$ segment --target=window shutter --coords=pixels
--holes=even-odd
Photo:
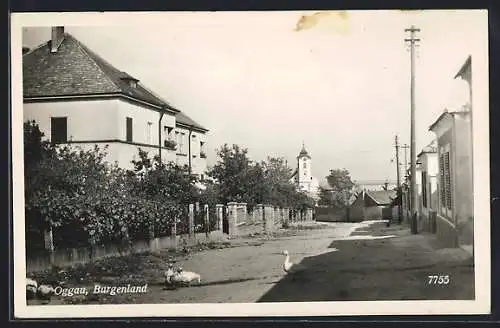
[[[421,172],[422,178],[422,183],[421,181],[422,187],[422,203],[424,207],[427,207],[427,189],[426,172],[424,171]]]
[[[65,117],[52,117],[51,120],[51,142],[56,143],[63,143],[67,142],[67,118]]]
[[[449,152],[445,153],[445,159],[444,163],[445,167],[445,171],[446,177],[445,175],[446,187],[446,205],[448,209],[452,209],[452,201],[451,182],[450,161]]]
[[[133,128],[132,122],[132,118],[128,117],[126,119],[126,141],[128,142],[132,142],[133,140],[133,133],[132,126]]]
[[[446,186],[445,175],[444,158],[444,154],[441,154],[439,160],[440,184],[440,190],[441,206],[446,206]]]

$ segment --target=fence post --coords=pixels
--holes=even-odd
[[[247,203],[238,203],[238,221],[239,223],[243,222],[248,223]]]
[[[287,228],[288,227],[289,219],[289,209],[290,208],[287,207],[283,208],[283,220],[282,224],[283,228]]]
[[[189,236],[192,237],[194,236],[194,206],[193,204],[189,204],[188,221]]]
[[[267,204],[264,208],[264,228],[266,232],[269,232],[273,230],[274,226],[274,209],[272,206],[268,205]]]
[[[174,220],[174,221],[171,228],[171,238],[173,242],[172,244],[172,246],[173,244],[175,249],[177,246],[177,220]]]
[[[223,232],[223,204],[216,204],[217,225],[217,230],[221,232]]]
[[[54,265],[55,260],[54,253],[53,235],[53,231],[51,226],[50,225],[48,229],[44,231],[44,235],[45,247],[49,252],[49,257],[50,265]]]
[[[307,208],[306,212],[307,210],[306,220],[308,221],[312,221],[312,208]]]
[[[204,216],[205,230],[207,238],[208,238],[210,230],[209,221],[209,206],[210,205],[206,204],[204,206]]]
[[[229,235],[237,235],[237,231],[238,215],[237,211],[238,203],[234,202],[230,202],[226,205],[228,205],[228,211]]]
[[[261,228],[261,231],[258,232],[261,233],[265,231],[264,211],[264,205],[260,204],[256,204],[254,208],[254,224],[258,224]]]

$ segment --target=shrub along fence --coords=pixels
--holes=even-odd
[[[218,214],[215,206],[210,207],[206,204],[190,204],[184,208],[181,219],[171,223],[149,227],[145,225],[139,227],[129,228],[128,234],[129,238],[127,242],[119,238],[109,239],[97,244],[93,244],[83,237],[84,233],[80,233],[81,228],[74,226],[66,226],[56,229],[36,230],[26,231],[26,263],[28,272],[44,270],[54,266],[65,266],[86,263],[99,258],[122,255],[133,252],[153,251],[168,248],[175,248],[180,245],[187,246],[206,241],[222,241],[222,211]]]
[[[211,206],[207,204],[190,204],[185,207],[181,219],[167,225],[160,225],[153,227],[142,226],[128,231],[129,241],[125,242],[119,238],[107,240],[98,244],[90,244],[82,238],[73,238],[82,234],[76,232],[77,227],[71,227],[67,226],[63,229],[51,230],[45,230],[43,234],[39,232],[27,231],[27,241],[42,240],[37,243],[38,247],[27,247],[27,271],[31,272],[47,269],[53,266],[65,266],[86,263],[99,258],[123,255],[132,252],[140,252],[194,245],[199,242],[214,241],[222,241],[225,234],[235,237],[274,231],[282,227],[286,227],[291,224],[313,220],[313,209],[282,208],[269,205],[257,205],[252,209],[248,209],[246,203],[237,203],[233,202],[226,205],[218,204]]]

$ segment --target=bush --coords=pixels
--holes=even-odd
[[[128,172],[105,162],[106,148],[101,149],[97,146],[90,150],[75,149],[65,145],[56,146],[42,140],[43,134],[34,122],[26,122],[24,126],[25,148],[25,198],[26,228],[27,240],[37,240],[39,249],[43,247],[43,238],[34,238],[37,234],[41,236],[44,230],[52,227],[55,247],[62,248],[77,247],[121,241],[128,242],[139,239],[148,239],[154,235],[169,235],[173,222],[180,222],[184,214],[182,202],[193,200],[197,196],[192,183],[194,179],[187,174],[184,168],[172,165],[157,165],[157,160],[149,160],[146,153],[139,150],[141,160],[135,163],[136,172]]]

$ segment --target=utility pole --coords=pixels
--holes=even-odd
[[[399,147],[404,149],[404,170],[405,174],[404,176],[407,181],[408,178],[408,169],[407,165],[408,165],[407,153],[407,149],[409,149],[409,146],[406,144],[403,145]]]
[[[405,32],[410,32],[410,38],[406,38],[405,41],[409,43],[410,48],[411,78],[410,76],[411,92],[411,146],[410,150],[411,162],[411,199],[412,197],[411,206],[411,230],[412,234],[417,234],[417,218],[416,207],[417,201],[416,178],[416,153],[415,130],[415,60],[415,45],[421,40],[415,37],[415,32],[419,32],[421,30],[412,26],[409,28],[405,29]]]
[[[395,139],[395,144],[396,158],[397,188],[397,195],[399,199],[400,203],[399,205],[398,203],[398,223],[401,224],[402,220],[402,210],[401,205],[402,207],[402,202],[403,194],[401,189],[400,178],[399,157],[399,149],[398,138],[396,134]]]
[[[407,151],[409,148],[410,147],[406,144],[399,146],[404,149],[404,176],[406,183],[407,189],[408,187],[409,178],[408,173],[408,167]],[[405,197],[405,204],[404,208],[405,212],[405,217],[407,217],[408,216],[409,204],[408,194],[406,192]]]

